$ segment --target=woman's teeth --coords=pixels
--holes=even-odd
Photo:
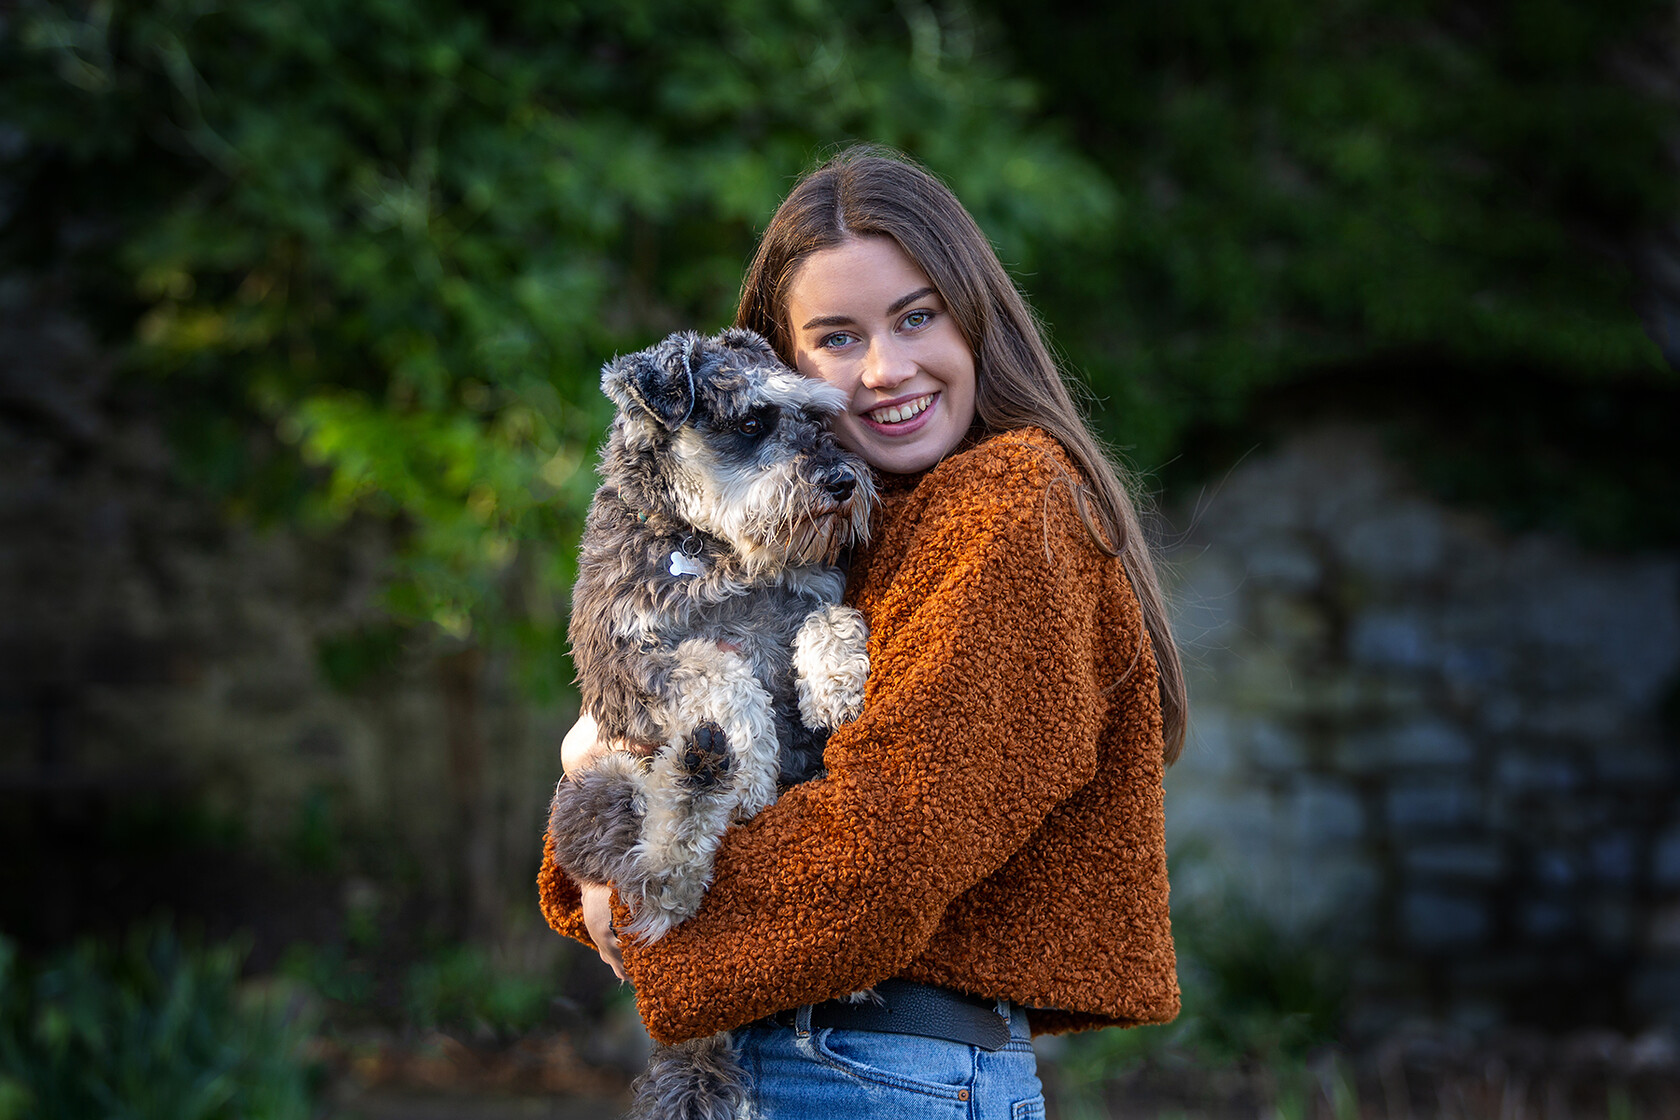
[[[877,423],[899,423],[909,420],[924,411],[933,401],[935,394],[928,394],[903,403],[886,408],[878,409],[868,413],[868,418]]]

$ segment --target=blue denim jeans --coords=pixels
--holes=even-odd
[[[810,1030],[808,1007],[800,1009],[793,1027],[757,1024],[734,1032],[743,1066],[754,1084],[742,1120],[812,1120],[829,1117],[893,1120],[1043,1120],[1045,1107],[1026,1016],[1019,1007],[1010,1006],[1011,1041],[997,1052],[970,1045],[919,1036],[829,1028]]]

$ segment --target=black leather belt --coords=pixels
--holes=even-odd
[[[973,1045],[989,1051],[999,1050],[1011,1040],[1010,1021],[997,1012],[997,1002],[963,994],[940,987],[899,979],[887,979],[876,984],[873,990],[883,1003],[865,1002],[856,1003],[834,1000],[811,1006],[810,1026],[814,1029],[833,1028],[917,1035]],[[797,1010],[786,1010],[767,1017],[767,1022],[789,1027],[796,1026]]]

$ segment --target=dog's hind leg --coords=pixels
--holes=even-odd
[[[771,698],[744,657],[707,639],[692,639],[677,645],[665,723],[676,731],[653,760],[644,780],[645,810],[641,839],[633,854],[637,866],[634,877],[617,881],[620,891],[637,915],[626,931],[653,940],[695,912],[711,879],[712,863],[722,835],[732,821],[746,818],[774,800],[779,764]]]
[[[633,1086],[634,1099],[626,1120],[736,1120],[747,1097],[748,1081],[728,1032],[692,1040],[670,1047],[655,1045],[647,1069]]]
[[[857,717],[862,709],[865,681],[868,671],[867,624],[859,610],[839,604],[828,604],[807,615],[795,639],[793,656],[801,717],[807,727],[833,729]]]
[[[588,768],[562,779],[557,785],[550,812],[548,831],[554,841],[556,862],[575,880],[600,883],[615,882],[636,871],[632,852],[641,835],[644,805],[637,758],[614,750],[603,755]]]
[[[735,820],[748,819],[775,800],[779,750],[771,697],[746,657],[703,639],[690,639],[676,646],[676,665],[669,679],[675,719],[672,726],[688,731],[683,740],[685,768],[689,759],[701,759],[706,753],[696,732],[708,726],[714,731],[721,730],[728,749],[728,794]],[[699,775],[690,770],[690,787]]]

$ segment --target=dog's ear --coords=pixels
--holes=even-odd
[[[760,334],[748,328],[740,327],[729,327],[720,333],[715,340],[721,345],[731,349],[747,351],[762,357],[775,360],[777,356],[769,342]]]
[[[681,427],[692,414],[695,402],[695,378],[701,358],[701,338],[693,332],[677,332],[654,347],[613,360],[603,369],[602,390],[622,409],[644,411],[670,431]]]

